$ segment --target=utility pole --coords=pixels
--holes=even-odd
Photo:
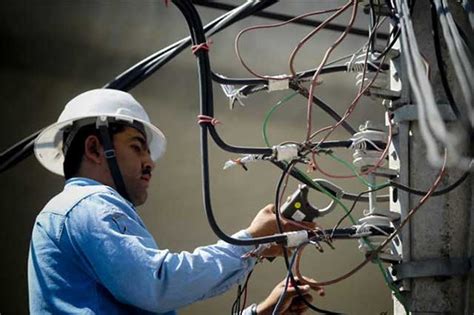
[[[401,232],[402,262],[393,266],[393,274],[411,314],[474,314],[474,182],[471,175],[458,187],[449,193],[438,196],[432,196],[418,211]],[[439,168],[428,164],[426,148],[420,133],[415,101],[410,89],[404,56],[404,46],[399,57],[392,62],[391,73],[391,89],[400,91],[402,97],[391,105],[394,110],[397,129],[390,158],[390,167],[399,168],[399,182],[405,185],[426,191],[438,176]],[[411,16],[420,52],[429,66],[430,79],[438,106],[448,127],[453,127],[456,118],[448,104],[441,82],[433,41],[430,1],[415,1]],[[401,211],[401,219],[405,218],[408,211],[416,205],[421,197],[396,189],[391,189],[391,209]],[[458,25],[467,36],[468,40],[473,40],[471,28],[467,21],[459,1],[449,1],[449,6]],[[444,43],[443,56],[454,98],[460,102],[463,98],[454,78],[454,70]],[[439,187],[446,186],[460,178],[465,171],[450,166]],[[394,315],[407,314],[401,304],[394,299]],[[462,149],[469,153],[474,145],[471,140],[464,141]]]

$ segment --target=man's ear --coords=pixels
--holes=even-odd
[[[84,157],[92,162],[97,164],[101,164],[102,162],[103,157],[104,153],[103,148],[97,136],[93,135],[89,135],[86,139],[84,143]]]

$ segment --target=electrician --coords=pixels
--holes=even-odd
[[[145,203],[155,161],[165,152],[166,141],[162,132],[152,124],[142,106],[128,93],[109,89],[97,89],[80,94],[68,103],[56,123],[44,129],[35,142],[35,155],[42,165],[52,172],[64,176],[66,180],[64,190],[49,201],[37,217],[33,229],[28,262],[29,306],[31,314],[85,313],[90,314],[137,314],[160,313],[174,314],[175,310],[188,304],[220,294],[242,281],[254,266],[256,258],[241,258],[254,248],[236,246],[220,241],[216,244],[197,248],[194,252],[173,253],[168,250],[159,248],[136,211],[136,207]],[[272,204],[260,210],[248,228],[234,234],[235,239],[258,237],[277,233]],[[249,309],[246,313],[259,314],[270,313],[283,289],[280,283],[264,302]],[[292,291],[287,296],[280,310],[303,312],[305,308]],[[281,248],[273,246],[263,252],[264,257],[281,254]],[[300,286],[302,291],[308,295],[309,286]]]

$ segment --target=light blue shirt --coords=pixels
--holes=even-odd
[[[64,190],[50,201],[38,215],[33,229],[28,264],[29,304],[31,314],[137,314],[164,313],[175,314],[175,310],[191,303],[223,293],[234,285],[243,282],[249,271],[254,267],[255,259],[240,257],[253,248],[236,246],[220,241],[216,244],[197,248],[193,253],[187,252],[175,253],[159,248],[132,205],[111,188],[89,179],[74,178],[67,181]],[[233,235],[238,238],[250,238],[245,230]]]

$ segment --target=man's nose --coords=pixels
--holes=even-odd
[[[149,168],[151,172],[152,171],[153,171],[155,167],[155,163],[152,159],[150,154],[147,154],[145,159],[144,160],[143,164],[144,168]]]

